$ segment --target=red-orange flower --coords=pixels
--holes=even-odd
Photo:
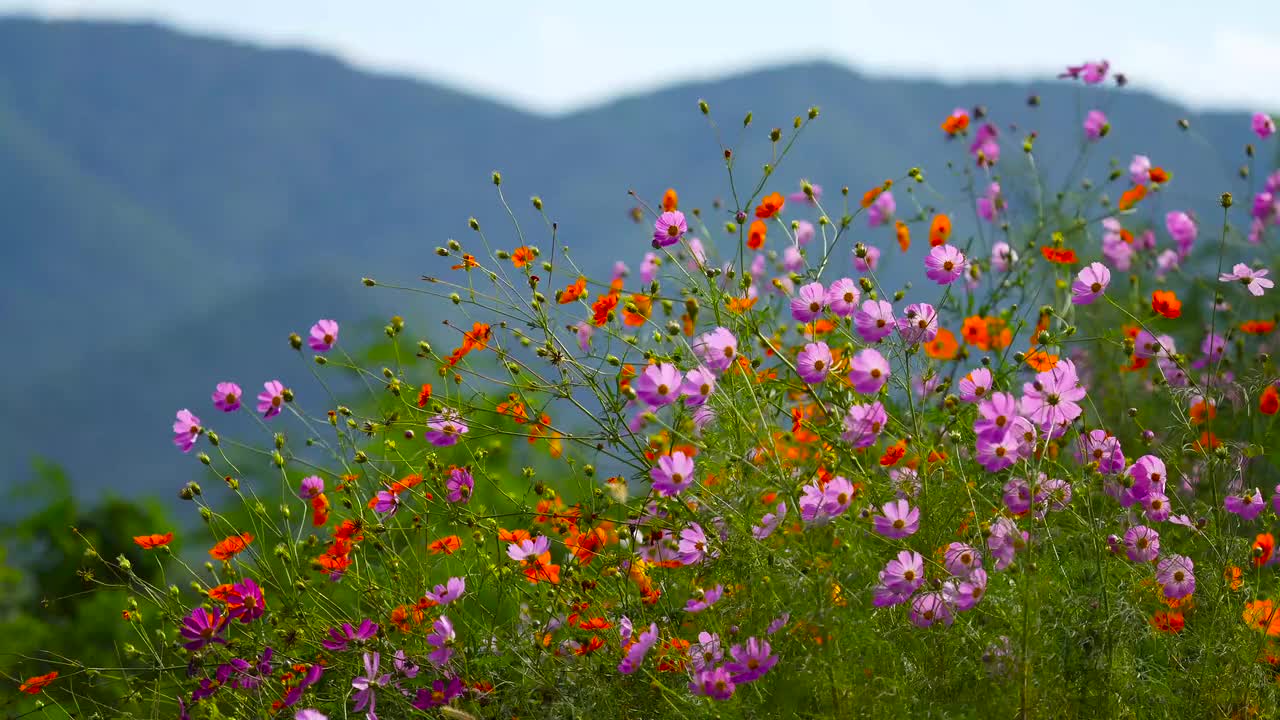
[[[522,268],[529,264],[533,261],[535,256],[532,249],[527,246],[522,246],[512,251],[511,258],[513,265],[517,268]]]
[[[924,344],[925,352],[929,357],[940,360],[951,360],[957,358],[959,346],[954,334],[946,328],[939,328],[935,339]]]
[[[662,207],[664,212],[674,211],[678,209],[678,192],[673,188],[668,188],[665,192],[662,201]]]
[[[1269,415],[1273,415],[1280,411],[1280,394],[1274,385],[1268,385],[1261,394],[1259,401],[1259,410],[1262,414]]]
[[[472,350],[482,350],[486,348],[491,337],[491,329],[489,325],[481,322],[474,322],[471,330],[463,332],[463,344],[453,351],[447,360],[447,364],[451,367],[455,365]]]
[[[1268,334],[1274,330],[1276,323],[1272,321],[1260,320],[1251,320],[1242,323],[1240,326],[1241,331],[1247,334],[1258,335],[1263,335]]]
[[[468,271],[473,268],[480,267],[474,256],[470,254],[464,254],[462,263],[453,266],[450,268],[455,270],[460,269],[464,269]]]
[[[324,526],[329,519],[331,504],[324,493],[320,493],[311,499],[312,515],[313,526],[318,527]]]
[[[428,546],[428,550],[433,554],[440,554],[451,555],[460,549],[462,544],[460,537],[455,534],[432,541]]]
[[[775,192],[763,198],[760,205],[755,209],[755,216],[760,219],[765,219],[772,218],[780,212],[786,202],[780,193]]]
[[[559,576],[560,566],[552,563],[550,551],[540,554],[534,563],[524,568],[523,573],[530,582],[535,584],[540,581],[550,582],[552,584],[557,584],[561,581]]]
[[[968,127],[970,122],[970,118],[967,112],[961,111],[957,111],[949,115],[941,124],[941,129],[949,135],[954,136],[965,131]]]
[[[1202,401],[1193,404],[1189,410],[1189,416],[1192,424],[1201,424],[1216,417],[1217,413],[1214,405]]]
[[[1276,609],[1272,601],[1268,599],[1261,599],[1246,603],[1242,616],[1245,623],[1257,630],[1263,631],[1269,636],[1275,636],[1280,635],[1280,613]]]
[[[1185,622],[1182,612],[1178,611],[1157,611],[1151,618],[1150,622],[1155,629],[1160,632],[1174,634],[1179,632],[1184,628]]]
[[[767,224],[762,220],[754,220],[749,227],[747,246],[753,250],[758,250],[762,248],[767,238]]]
[[[598,296],[592,307],[593,313],[593,322],[596,326],[601,327],[605,325],[609,321],[614,310],[618,304],[618,295],[612,293]]]
[[[139,546],[144,549],[153,549],[168,545],[172,540],[174,536],[172,532],[162,534],[154,534],[137,536],[133,537],[133,541]]]
[[[1173,291],[1155,290],[1152,294],[1152,309],[1156,312],[1165,317],[1171,319],[1175,319],[1181,316],[1181,302]]]
[[[930,245],[934,247],[942,245],[946,243],[951,235],[952,225],[948,215],[939,213],[933,218],[930,229]]]
[[[1051,246],[1041,246],[1042,255],[1050,262],[1058,264],[1072,264],[1076,263],[1078,259],[1074,250],[1067,248],[1058,248]]]
[[[1038,372],[1046,372],[1056,367],[1059,357],[1041,350],[1033,350],[1026,355],[1026,362],[1034,369]]]
[[[758,302],[758,297],[727,298],[727,308],[731,313],[740,314],[749,310]]]
[[[1161,167],[1157,166],[1149,169],[1148,172],[1148,177],[1153,184],[1160,184],[1168,182],[1170,178],[1170,174]]]
[[[901,251],[905,252],[909,249],[911,241],[909,228],[903,221],[895,221],[895,232],[897,241],[900,247]]]
[[[1270,533],[1265,533],[1257,535],[1252,547],[1252,557],[1254,566],[1257,567],[1264,565],[1271,560],[1274,552],[1275,544],[1275,537]]]
[[[1118,210],[1123,211],[1131,209],[1146,196],[1147,190],[1144,185],[1137,185],[1123,193],[1118,204]]]
[[[227,561],[243,550],[251,543],[254,538],[252,534],[245,532],[238,536],[232,536],[225,539],[216,544],[208,553],[216,559],[223,561]]]
[[[907,445],[905,439],[900,439],[887,449],[879,461],[880,465],[886,467],[890,467],[896,464],[905,456]]]
[[[425,408],[429,401],[432,395],[432,386],[429,384],[423,384],[420,389],[417,399],[417,406],[420,408]]]
[[[39,693],[54,680],[59,676],[58,671],[53,671],[43,675],[33,677],[26,680],[20,685],[19,690],[24,693],[34,695]]]
[[[624,324],[628,326],[641,326],[647,321],[651,314],[652,310],[652,298],[646,295],[640,294],[633,294],[630,299],[630,305],[636,308],[634,312],[630,309],[624,306],[623,313]]]
[[[585,295],[586,291],[586,277],[580,276],[575,282],[567,286],[558,296],[558,304],[567,304],[575,302]]]

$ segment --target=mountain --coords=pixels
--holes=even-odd
[[[674,87],[561,116],[539,116],[424,81],[367,73],[311,51],[270,49],[179,33],[153,24],[51,21],[0,17],[0,305],[8,351],[0,387],[8,403],[0,433],[0,477],[23,477],[37,453],[64,463],[83,492],[176,488],[195,470],[170,444],[168,427],[178,407],[213,415],[207,398],[215,381],[235,377],[247,391],[278,375],[294,385],[310,375],[283,341],[321,317],[334,317],[348,327],[397,312],[409,317],[417,335],[434,337],[433,307],[418,296],[363,288],[362,275],[405,284],[448,270],[432,250],[452,236],[475,247],[466,219],[479,217],[494,247],[519,245],[488,178],[495,168],[533,243],[550,244],[526,197],[539,194],[580,266],[601,273],[619,256],[635,266],[647,248],[646,229],[627,220],[630,188],[650,199],[677,182],[687,205],[710,208],[712,198],[728,196],[720,146],[695,104],[707,99],[745,180],[753,182],[770,153],[767,132],[817,104],[822,114],[775,175],[774,187],[789,193],[803,176],[825,186],[830,198],[842,184],[860,192],[915,165],[925,169],[931,185],[917,194],[923,204],[948,208],[963,222],[971,206],[948,162],[961,154],[942,140],[937,123],[954,107],[981,104],[1022,130],[1005,133],[1005,168],[1018,162],[1020,139],[1029,128],[1041,133],[1036,152],[1042,165],[1070,167],[1085,102],[1098,102],[1114,127],[1088,168],[1102,181],[1112,152],[1123,168],[1138,151],[1176,169],[1175,183],[1157,202],[1210,214],[1221,191],[1245,192],[1234,171],[1249,122],[1243,113],[1194,115],[1159,98],[1133,91],[1083,93],[1074,85],[1049,81],[1036,88],[998,82],[949,85],[925,81],[866,77],[834,64],[810,63]],[[887,252],[884,278],[901,279],[918,267],[917,247],[905,261]],[[892,246],[888,233],[860,228],[857,239]],[[1026,106],[1032,89],[1041,95],[1041,109]],[[1175,126],[1181,116],[1191,118],[1190,134]],[[741,130],[745,111],[756,113],[751,128]],[[714,231],[724,218],[708,217]]]

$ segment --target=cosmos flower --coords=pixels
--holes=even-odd
[[[280,414],[285,398],[285,389],[282,383],[276,379],[264,383],[262,392],[258,394],[256,408],[258,412],[263,414],[264,419],[270,419]]]
[[[687,221],[683,213],[677,210],[663,212],[654,223],[653,241],[652,243],[654,248],[668,247],[677,244],[688,231]]]
[[[1092,303],[1105,292],[1110,282],[1110,271],[1101,263],[1093,262],[1080,271],[1072,285],[1072,303],[1078,305],[1087,305]]]
[[[956,247],[949,245],[934,246],[925,260],[926,276],[940,285],[947,285],[964,275],[967,265],[965,257]]]
[[[332,349],[338,338],[339,326],[336,321],[329,319],[321,319],[314,324],[310,330],[308,342],[311,349],[319,353],[327,352]]]
[[[1232,269],[1232,273],[1222,273],[1219,278],[1219,282],[1237,282],[1243,284],[1248,291],[1256,297],[1261,297],[1267,289],[1274,287],[1274,282],[1265,277],[1270,273],[1265,269],[1254,270],[1244,263],[1237,263]]]
[[[889,379],[890,375],[890,368],[889,364],[882,354],[873,348],[866,348],[859,351],[850,361],[850,368],[849,379],[857,392],[865,394],[873,394],[879,392]]]
[[[885,504],[882,508],[882,514],[875,516],[873,524],[876,532],[881,535],[893,539],[899,539],[911,536],[919,529],[920,508],[911,507],[905,500],[899,499]]]

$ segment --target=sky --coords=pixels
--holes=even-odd
[[[539,3],[498,0],[107,0],[0,0],[0,13],[20,12],[55,17],[157,20],[192,32],[225,36],[271,46],[300,46],[334,54],[359,67],[417,76],[540,112],[565,112],[686,80],[707,78],[793,61],[825,59],[875,75],[923,77],[945,80],[1045,78],[1067,64],[1105,57],[1135,85],[1196,108],[1280,111],[1280,3],[1249,0],[1183,0],[1046,2],[993,0],[974,2],[837,0],[696,2],[583,0],[545,0]]]

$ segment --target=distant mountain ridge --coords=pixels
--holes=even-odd
[[[921,192],[922,202],[951,205],[961,220],[970,210],[946,168],[957,152],[941,140],[937,123],[955,106],[987,105],[996,119],[1040,131],[1037,155],[1049,164],[1069,162],[1082,111],[1077,86],[1048,81],[1036,87],[1045,108],[1027,108],[1028,86],[995,83],[962,85],[866,78],[833,64],[810,63],[684,85],[550,118],[419,81],[365,73],[313,51],[275,50],[182,34],[152,24],[44,21],[11,17],[0,21],[0,300],[9,349],[2,388],[9,405],[0,439],[0,477],[25,475],[32,453],[62,461],[86,493],[108,481],[119,490],[177,486],[194,470],[168,443],[172,413],[183,405],[212,416],[207,398],[215,381],[234,377],[248,390],[270,377],[307,374],[282,339],[325,315],[353,324],[394,311],[427,318],[430,309],[408,295],[369,291],[358,284],[362,275],[413,284],[418,276],[447,271],[431,250],[450,236],[474,244],[465,220],[476,215],[499,248],[517,245],[487,176],[498,168],[527,228],[538,228],[526,197],[540,195],[579,265],[600,273],[617,257],[636,266],[647,247],[645,230],[626,219],[630,188],[649,198],[677,183],[687,202],[710,210],[711,198],[728,194],[718,144],[694,104],[708,100],[745,177],[754,179],[768,155],[767,128],[789,126],[791,117],[816,104],[823,114],[782,167],[772,187],[790,192],[802,176],[824,185],[832,198],[841,184],[860,190],[919,165],[948,198]],[[1101,96],[1113,127],[1091,170],[1141,151],[1175,168],[1175,185],[1158,200],[1208,212],[1222,190],[1244,191],[1220,157],[1238,158],[1247,119],[1241,114],[1193,115],[1151,95],[1125,91]],[[888,278],[914,273],[917,248],[908,261],[885,254]],[[1202,143],[1190,143],[1173,119],[1189,116]],[[862,230],[861,240],[891,247],[889,235]],[[1007,134],[1006,157],[1018,159],[1020,134]],[[739,131],[746,110],[756,114],[751,129]]]

